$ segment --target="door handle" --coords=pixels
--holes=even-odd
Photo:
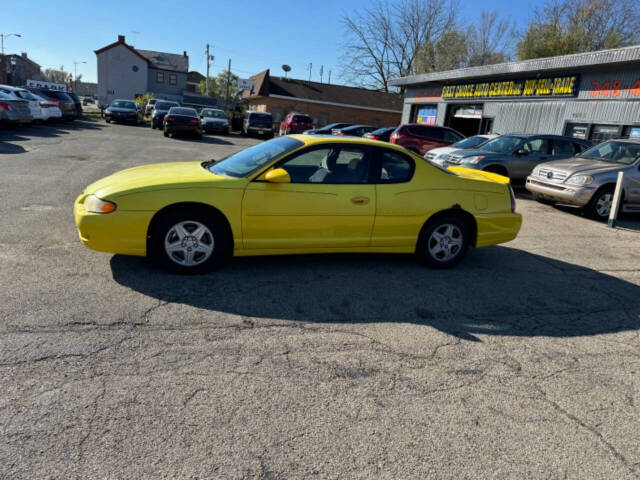
[[[356,196],[351,199],[351,202],[358,205],[365,205],[369,203],[369,199],[368,197],[360,196]]]

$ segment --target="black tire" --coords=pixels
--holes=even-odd
[[[151,129],[154,130],[156,129],[156,127],[154,123],[152,121],[151,124]]]
[[[600,221],[605,221],[608,219],[613,198],[614,192],[614,186],[608,186],[602,188],[595,193],[588,204],[585,208],[587,215],[591,218]],[[601,208],[608,206],[608,208]]]
[[[165,129],[164,129],[163,133],[165,137],[169,137],[169,132]]]
[[[416,250],[416,254],[419,259],[428,266],[432,268],[451,268],[460,262],[464,257],[470,244],[471,230],[466,221],[458,216],[454,215],[441,215],[432,220],[428,221],[421,233]],[[434,232],[444,236],[441,244],[434,236]],[[450,231],[447,229],[451,227]]]
[[[109,118],[107,118],[105,119],[106,123],[111,123],[111,119]]]
[[[230,237],[227,225],[222,221],[204,211],[196,209],[186,209],[182,211],[172,211],[162,216],[156,224],[151,236],[150,252],[152,260],[166,270],[179,274],[200,274],[210,272],[222,264],[228,259],[230,250]],[[205,226],[209,231],[203,236],[204,244],[212,245],[212,253],[201,263],[191,266],[186,266],[179,263],[180,258],[185,259],[180,252],[172,253],[177,260],[172,259],[171,254],[165,248],[165,241],[175,237],[175,227],[182,224],[189,233],[193,233],[197,230],[188,230],[193,227],[198,228],[198,224]]]

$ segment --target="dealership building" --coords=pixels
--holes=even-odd
[[[449,126],[468,136],[479,133],[522,133],[567,135],[596,142],[612,138],[640,138],[640,45],[628,47],[562,56],[428,73],[396,79],[391,84],[405,89],[402,122]]]

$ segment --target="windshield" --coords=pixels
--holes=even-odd
[[[484,150],[497,153],[510,153],[514,151],[519,144],[523,141],[523,137],[515,136],[505,135],[489,141],[484,144],[481,149]]]
[[[128,101],[116,100],[112,102],[111,107],[121,108],[132,109],[136,109],[136,103],[132,101]]]
[[[460,149],[468,149],[476,147],[486,142],[488,138],[480,136],[472,136],[459,141],[449,146]]]
[[[217,118],[226,119],[226,116],[224,112],[220,110],[216,110],[206,109],[202,111],[202,115],[205,117]]]
[[[640,144],[628,142],[611,141],[607,141],[587,150],[580,155],[581,158],[587,158],[605,161],[608,162],[629,165],[640,157]]]
[[[179,106],[177,103],[173,102],[168,102],[164,101],[166,102],[156,102],[155,107],[153,107],[157,110],[168,110],[173,107],[175,106]]]
[[[203,164],[207,168],[213,173],[237,178],[246,176],[262,167],[283,154],[291,151],[303,145],[303,143],[290,137],[279,137],[274,139],[261,143],[231,155],[209,167]]]
[[[252,125],[271,127],[272,125],[272,115],[267,113],[252,113],[249,117],[249,124]]]

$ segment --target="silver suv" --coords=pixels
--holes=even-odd
[[[526,181],[526,188],[541,202],[558,203],[585,208],[588,214],[594,218],[604,220],[609,216],[618,173],[625,171],[625,180],[621,210],[629,212],[640,212],[640,140],[610,140],[599,144],[570,159],[542,163],[536,167]]]

